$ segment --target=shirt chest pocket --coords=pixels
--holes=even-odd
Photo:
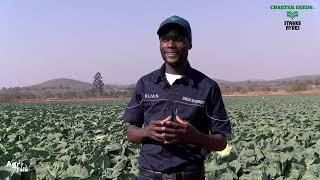
[[[189,122],[198,129],[201,129],[201,127],[206,126],[208,122],[207,121],[205,117],[206,117],[206,111],[205,106],[195,104],[181,103],[177,103],[175,107],[176,107],[176,115],[177,115],[183,120],[185,120]]]
[[[143,100],[144,116],[144,122],[147,126],[151,120],[162,120],[166,118],[171,115],[172,115],[172,103],[169,102],[171,101],[163,100]]]

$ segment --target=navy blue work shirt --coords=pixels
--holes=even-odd
[[[212,134],[219,133],[225,135],[229,134],[231,130],[229,119],[226,112],[222,98],[220,89],[217,83],[202,73],[192,68],[188,65],[181,79],[176,80],[171,86],[168,82],[165,76],[165,63],[161,68],[150,73],[144,76],[137,82],[135,91],[127,107],[123,116],[123,121],[140,127],[148,125],[151,120],[162,120],[171,115],[174,121],[177,114],[182,119],[187,121],[204,134]],[[145,140],[142,144],[140,151],[138,163],[140,167],[154,171],[167,172],[172,172],[181,171],[187,169],[191,170],[203,167],[205,158],[208,152],[198,145],[192,144],[162,144],[154,140]]]

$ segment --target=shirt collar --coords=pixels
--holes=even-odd
[[[155,81],[158,85],[159,84],[164,87],[168,85],[168,83],[165,74],[165,62],[157,72],[156,74]],[[194,85],[194,81],[192,75],[192,69],[188,61],[186,67],[186,68],[183,74],[182,75],[182,80],[189,85],[193,86]]]

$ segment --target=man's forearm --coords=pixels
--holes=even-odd
[[[136,125],[129,125],[128,127],[127,136],[129,141],[133,143],[138,143],[136,144],[142,143],[145,138],[146,138],[146,134],[144,128],[137,127]]]
[[[220,151],[226,148],[227,142],[224,136],[220,134],[207,135],[202,133],[199,133],[199,138],[196,138],[195,140],[195,144],[198,144],[207,150],[212,151]]]

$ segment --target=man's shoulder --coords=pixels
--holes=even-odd
[[[213,87],[218,87],[218,83],[213,79],[207,76],[207,75],[196,69],[193,68],[191,69],[192,73],[193,79],[197,81],[196,82],[200,85],[208,87],[208,86]]]
[[[157,69],[149,73],[144,75],[138,80],[137,84],[141,84],[140,85],[147,83],[151,83],[155,82],[160,75],[160,69]]]

